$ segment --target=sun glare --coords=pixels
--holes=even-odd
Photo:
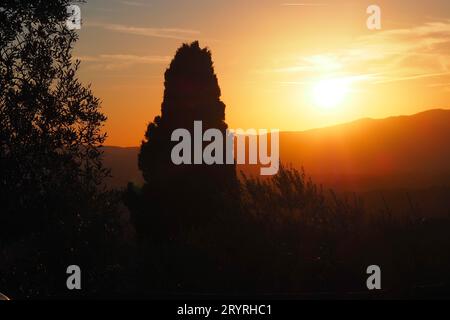
[[[349,82],[344,79],[325,79],[321,80],[314,85],[312,89],[312,99],[315,105],[324,109],[331,109],[335,108],[341,104],[347,95],[349,91]]]

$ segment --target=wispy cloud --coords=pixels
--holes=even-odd
[[[346,76],[362,74],[371,76],[361,78],[361,81],[369,81],[374,84],[378,84],[402,81],[414,81],[420,79],[446,77],[450,76],[450,20],[431,22],[414,27],[382,31],[358,38],[349,46],[332,52],[322,53],[316,55],[300,56],[284,66],[271,69],[270,72],[284,73],[288,76],[297,74],[304,78],[324,75],[337,76]]]
[[[353,75],[336,77],[335,80],[337,80],[341,83],[347,84],[351,84],[359,82],[368,81],[377,77],[377,74],[361,74],[357,75]],[[315,82],[314,81],[306,80],[304,81],[283,81],[279,82],[280,85],[285,86],[311,85]],[[333,78],[330,79],[333,80]]]
[[[404,81],[420,79],[427,78],[431,78],[445,76],[449,76],[450,72],[441,72],[437,73],[428,73],[409,75],[411,76],[387,78],[383,80],[380,80],[375,82],[376,84],[394,82]]]
[[[281,6],[285,6],[302,7],[314,7],[323,6],[327,6],[327,4],[323,3],[282,3]]]
[[[445,82],[447,83],[434,83],[427,85],[430,87],[449,87],[450,89],[450,82]]]
[[[199,36],[201,32],[197,30],[178,28],[162,28],[140,27],[119,24],[99,23],[92,22],[86,24],[86,27],[95,27],[114,32],[149,37],[161,38],[181,40],[193,40]]]
[[[89,56],[79,56],[75,58],[78,59],[82,62],[91,63],[91,69],[99,69],[112,71],[117,70],[121,70],[135,65],[142,64],[148,65],[153,64],[165,64],[170,63],[171,57],[167,56],[142,56],[127,54],[99,54],[101,55]]]
[[[137,7],[151,7],[151,4],[147,3],[132,1],[130,1],[120,0],[119,3],[123,5]]]

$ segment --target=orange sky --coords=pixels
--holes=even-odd
[[[376,1],[382,11],[382,30],[372,32],[366,28],[367,8],[371,1],[339,1],[335,0],[295,1],[254,0],[244,2],[235,0],[221,1],[151,1],[91,0],[81,8],[83,24],[75,54],[82,62],[80,77],[83,82],[92,84],[95,94],[102,99],[103,110],[107,117],[108,145],[129,146],[139,145],[148,123],[159,113],[163,92],[163,78],[164,72],[176,50],[183,42],[199,40],[201,45],[211,48],[222,93],[222,99],[227,106],[226,119],[231,128],[277,128],[281,130],[297,131],[339,123],[365,117],[379,118],[401,114],[411,114],[431,108],[450,108],[450,0],[415,1],[413,6],[409,1]],[[320,104],[322,98],[340,101],[327,108]]]

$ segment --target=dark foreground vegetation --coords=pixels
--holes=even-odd
[[[449,279],[446,271],[450,264],[450,237],[448,231],[450,227],[450,219],[446,217],[429,219],[420,216],[411,208],[406,218],[396,217],[396,212],[391,212],[388,205],[376,212],[365,212],[363,203],[355,197],[347,198],[339,197],[331,191],[325,191],[308,180],[304,173],[291,169],[282,168],[278,175],[269,180],[246,178],[240,185],[240,198],[236,203],[234,196],[224,195],[220,200],[223,204],[223,209],[211,213],[207,222],[178,230],[176,235],[155,239],[152,232],[137,229],[138,259],[135,263],[140,286],[135,289],[142,294],[150,296],[159,294],[194,295],[226,295],[300,297],[318,298],[323,297],[368,297],[366,268],[374,263],[383,269],[383,292],[377,294],[386,297],[422,297],[447,295]],[[154,229],[160,229],[157,211],[151,217]]]
[[[105,138],[100,129],[106,118],[101,112],[99,100],[76,77],[78,63],[72,61],[71,52],[77,34],[64,28],[66,1],[7,1],[0,13],[0,290],[15,299],[61,297],[69,298],[222,296],[341,297],[366,297],[366,267],[375,264],[382,268],[383,297],[448,296],[450,257],[450,216],[431,217],[411,205],[402,216],[391,210],[388,203],[382,203],[379,210],[368,211],[359,197],[337,195],[316,185],[302,172],[283,167],[275,177],[263,180],[247,177],[237,180],[234,166],[211,167],[175,167],[168,161],[169,135],[172,128],[189,127],[193,119],[202,119],[207,126],[226,130],[225,106],[220,100],[220,91],[209,51],[194,43],[180,48],[166,73],[166,90],[161,114],[149,125],[138,161],[146,182],[141,187],[131,184],[124,190],[106,190],[104,182],[109,170],[103,167],[101,147]],[[69,291],[66,286],[66,267],[79,264],[82,271],[82,291]],[[183,84],[187,78],[190,85],[186,88]]]

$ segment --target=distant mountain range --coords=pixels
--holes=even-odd
[[[317,183],[340,190],[349,191],[364,191],[381,189],[422,188],[434,186],[448,186],[450,182],[450,110],[436,109],[409,116],[401,116],[382,119],[364,119],[336,126],[299,132],[280,132],[280,158],[282,163],[298,168],[304,167],[305,171]],[[142,183],[142,177],[137,166],[138,147],[123,148],[119,147],[105,147],[105,164],[112,169],[113,178],[108,182],[113,186],[124,186],[129,182]],[[238,170],[248,174],[257,174],[260,169],[254,166],[238,166]]]

